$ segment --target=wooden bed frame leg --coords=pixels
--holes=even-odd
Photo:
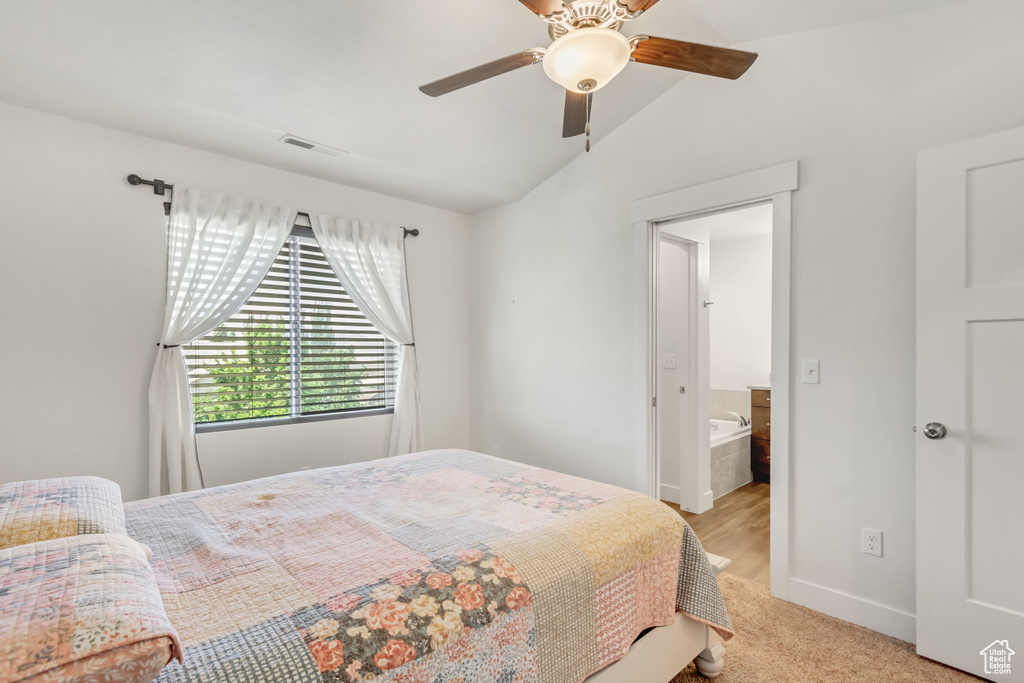
[[[716,635],[712,635],[709,639],[709,645],[694,661],[697,671],[703,676],[707,678],[714,678],[720,673],[723,667],[725,650],[724,645]]]

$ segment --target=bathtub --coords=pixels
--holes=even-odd
[[[711,436],[710,445],[712,448],[750,435],[751,429],[749,425],[744,427],[740,426],[739,422],[731,420],[710,419]]]
[[[752,481],[753,477],[750,462],[750,438],[751,430],[749,426],[741,427],[737,421],[712,419],[710,427],[711,431],[710,449],[711,469],[711,482],[714,498],[718,498],[731,491]]]

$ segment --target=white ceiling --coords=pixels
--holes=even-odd
[[[582,138],[561,139],[563,92],[535,65],[435,99],[419,93],[419,85],[532,46],[547,47],[546,25],[514,0],[446,0],[393,2],[342,0],[177,0],[166,2],[129,0],[0,0],[0,100],[467,213],[516,200],[584,151]],[[665,0],[622,30],[627,36],[639,33],[724,45],[928,7],[961,0]],[[631,63],[623,74],[595,95],[592,129],[595,142],[681,80],[681,72]],[[285,132],[349,152],[334,160],[277,143]]]
[[[712,244],[731,240],[771,235],[773,226],[773,207],[771,203],[755,206],[708,216],[702,220],[706,222],[710,230]]]

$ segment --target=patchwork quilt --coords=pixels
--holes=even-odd
[[[625,655],[642,629],[671,623],[677,610],[709,625],[727,639],[733,634],[717,581],[697,538],[677,513],[656,500],[619,488],[466,451],[433,451],[366,463],[298,473],[125,504],[128,534],[153,548],[151,562],[169,620],[176,627],[184,652],[184,663],[171,662],[157,680],[163,683],[250,681],[309,683],[370,680],[403,682],[534,681],[575,683]]]
[[[63,478],[0,484],[0,549],[57,538],[88,534],[125,533],[124,515],[120,489],[115,482],[96,477],[69,477]]]

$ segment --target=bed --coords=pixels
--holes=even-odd
[[[124,504],[124,528],[130,541],[152,550],[143,579],[153,581],[171,630],[150,629],[163,639],[165,666],[156,679],[161,683],[393,681],[397,682],[518,681],[614,683],[621,681],[667,682],[692,659],[708,677],[722,669],[722,644],[733,632],[712,568],[692,530],[669,507],[632,491],[466,451],[444,450],[292,474]]]

